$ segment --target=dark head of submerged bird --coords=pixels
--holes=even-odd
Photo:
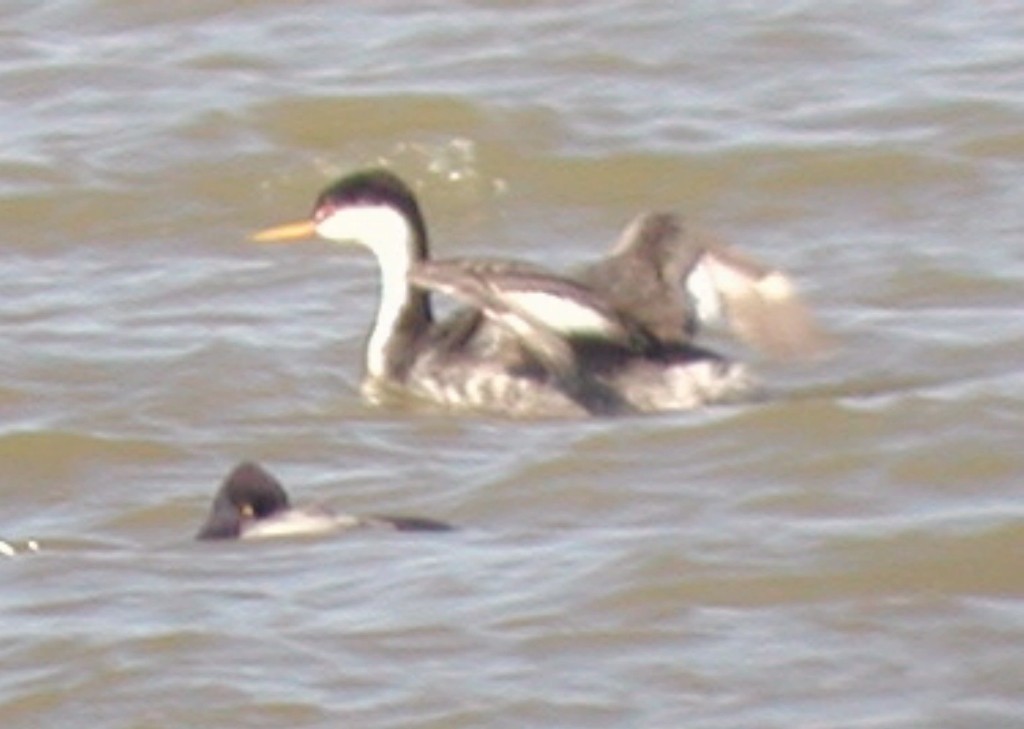
[[[288,496],[280,482],[256,463],[247,461],[235,467],[223,482],[215,498],[208,518],[197,534],[197,539],[228,539],[240,537],[246,525],[287,511],[290,507]]]
[[[291,507],[287,493],[278,480],[256,463],[247,461],[235,467],[220,486],[206,521],[197,533],[197,539],[204,540],[306,535],[365,527],[385,528],[401,531],[449,531],[452,526],[429,518],[397,516],[357,516],[335,513],[321,506]]]

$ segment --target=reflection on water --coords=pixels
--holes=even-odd
[[[0,215],[4,225],[0,363],[0,568],[4,573],[0,718],[6,726],[283,725],[430,726],[1013,727],[1022,713],[1022,518],[1020,229],[1022,21],[1015,3],[933,3],[925,9],[785,3],[768,8],[622,3],[432,6],[206,3],[163,6],[75,0],[1,9]],[[828,364],[791,368],[753,360],[770,390],[766,401],[682,415],[580,423],[523,423],[367,406],[358,396],[362,342],[376,301],[376,270],[369,258],[318,243],[286,250],[251,247],[249,232],[305,212],[325,180],[364,164],[387,164],[417,185],[439,255],[510,255],[565,269],[593,257],[640,208],[674,208],[793,273],[843,346]],[[350,512],[415,512],[461,525],[451,536],[364,534],[256,545],[199,545],[190,539],[225,471],[240,458],[258,458],[304,494]]]

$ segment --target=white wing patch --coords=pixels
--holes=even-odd
[[[574,334],[589,334],[617,338],[622,334],[619,324],[593,308],[582,304],[568,297],[541,291],[504,291],[499,295],[514,308],[524,312],[553,330],[569,335]]]
[[[730,260],[717,257],[710,251],[701,256],[686,282],[687,290],[694,300],[699,320],[706,324],[726,324],[739,339],[767,354],[785,358],[811,358],[819,355],[831,347],[829,340],[817,326],[789,277],[780,271],[759,269],[749,265],[731,265]]]
[[[706,254],[700,260],[686,279],[685,283],[687,292],[693,303],[698,321],[706,325],[714,325],[721,324],[724,318],[724,305],[719,291],[714,273]]]
[[[791,299],[797,295],[795,287],[790,279],[780,272],[776,271],[769,274],[756,282],[755,287],[760,295],[767,300],[774,301],[781,301]]]

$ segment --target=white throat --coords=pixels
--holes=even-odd
[[[409,300],[408,270],[413,262],[414,235],[411,224],[401,212],[390,206],[366,204],[342,208],[319,223],[316,228],[318,235],[332,241],[357,243],[370,249],[376,256],[381,274],[381,291],[377,316],[367,345],[366,356],[367,375],[376,379],[387,378],[387,348],[395,329],[398,319]]]

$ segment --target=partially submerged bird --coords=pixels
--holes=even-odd
[[[253,236],[259,241],[283,241],[318,236],[335,242],[360,244],[374,252],[381,272],[381,296],[367,345],[363,392],[375,402],[396,391],[446,405],[518,416],[584,415],[679,410],[748,396],[755,388],[744,367],[692,343],[700,325],[724,317],[742,339],[763,349],[802,357],[817,352],[824,341],[787,277],[719,243],[685,229],[675,215],[644,213],[628,226],[610,253],[575,277],[559,276],[531,264],[487,258],[430,260],[426,225],[413,191],[387,170],[367,170],[344,177],[321,192],[309,220],[268,229]],[[442,292],[469,305],[444,322],[435,322],[428,292]]]
[[[253,538],[304,535],[360,528],[383,528],[404,531],[447,531],[452,528],[443,522],[416,517],[384,516],[357,516],[334,513],[321,506],[299,508],[290,506],[288,495],[278,480],[257,464],[247,461],[236,466],[226,478],[217,492],[209,514],[196,536],[199,540]]]

